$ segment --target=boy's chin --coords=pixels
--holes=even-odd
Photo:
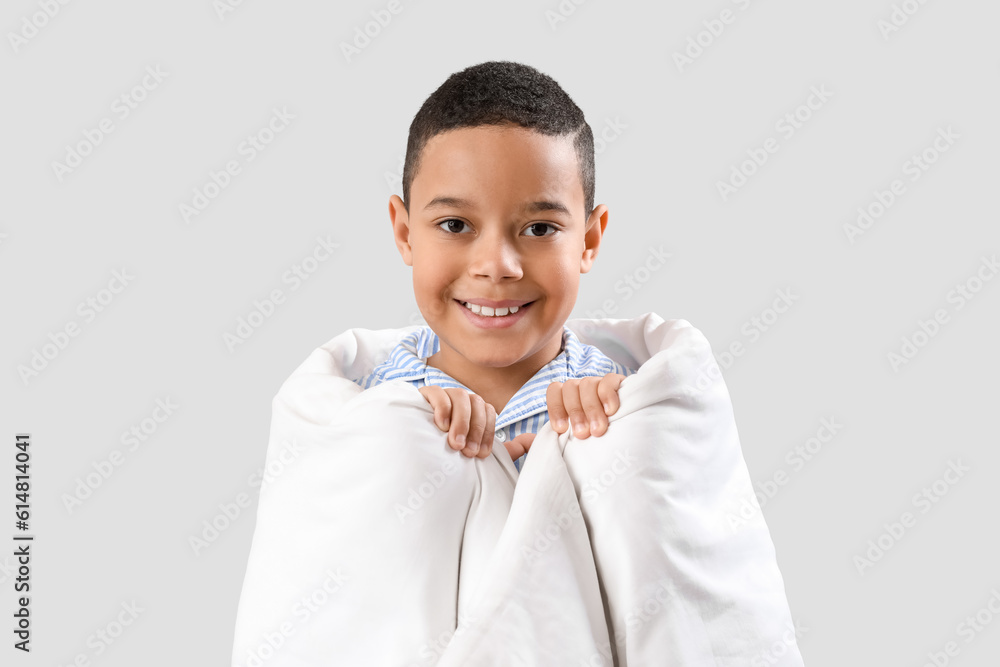
[[[474,364],[486,367],[505,367],[517,362],[524,354],[526,341],[522,337],[518,338],[507,343],[500,341],[491,341],[488,346],[478,345],[475,340],[459,344],[463,347],[459,351],[465,359]]]

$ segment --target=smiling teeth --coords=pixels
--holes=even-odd
[[[519,307],[515,306],[508,308],[494,308],[463,302],[463,305],[468,309],[477,314],[484,316],[504,316],[518,312]]]

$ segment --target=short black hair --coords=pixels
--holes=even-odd
[[[404,207],[409,211],[410,188],[420,164],[421,153],[429,140],[440,133],[459,128],[513,123],[550,136],[573,135],[584,195],[585,216],[589,216],[594,206],[595,173],[593,133],[581,110],[553,78],[528,65],[507,61],[489,61],[469,67],[453,74],[425,100],[410,125],[402,182]]]

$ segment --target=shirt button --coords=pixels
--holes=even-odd
[[[501,442],[505,442],[506,438],[505,432],[501,430],[501,431],[496,432],[496,438]]]

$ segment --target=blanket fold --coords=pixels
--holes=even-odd
[[[705,336],[688,323],[648,313],[635,319],[574,319],[565,323],[581,340],[638,372],[621,382],[620,405],[603,437],[580,440],[542,426],[519,473],[499,440],[486,459],[467,459],[449,448],[423,395],[401,379],[363,390],[351,380],[369,373],[413,327],[383,330],[350,329],[314,351],[289,377],[274,398],[265,470],[253,540],[237,616],[232,667],[350,665],[424,666],[577,665],[648,665],[802,665],[771,539],[760,512],[733,522],[743,501],[756,502],[740,447],[729,396]]]

